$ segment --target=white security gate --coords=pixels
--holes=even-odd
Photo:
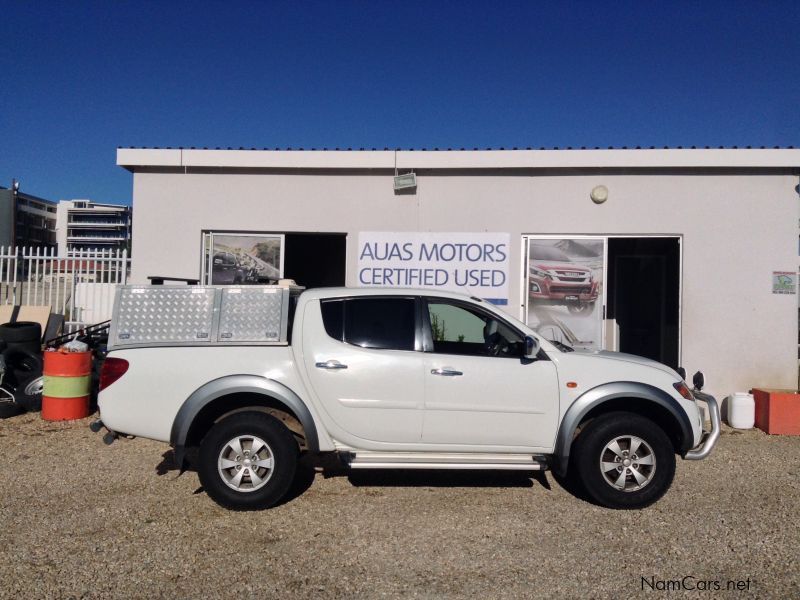
[[[74,331],[84,326],[111,319],[115,287],[127,283],[130,266],[127,250],[93,250],[71,251],[65,256],[58,255],[55,248],[30,248],[0,247],[0,304],[28,306],[51,306],[51,312],[64,315],[66,331]]]

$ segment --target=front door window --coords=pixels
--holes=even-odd
[[[493,356],[509,358],[521,358],[524,353],[524,339],[522,335],[489,313],[485,313],[452,303],[428,301],[428,308],[434,353],[445,354],[479,356]]]

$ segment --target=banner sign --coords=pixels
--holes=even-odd
[[[509,233],[413,232],[360,232],[358,247],[358,284],[364,286],[435,288],[469,294],[499,305],[508,305]]]

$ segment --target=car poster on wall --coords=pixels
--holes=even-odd
[[[203,272],[206,283],[214,285],[251,285],[275,282],[283,277],[283,257],[284,236],[276,234],[232,233],[223,233],[209,232],[204,235],[204,259]]]
[[[603,298],[602,293],[605,240],[601,238],[532,238],[528,242],[527,281],[527,323],[547,339],[581,349],[602,349],[602,310]]]

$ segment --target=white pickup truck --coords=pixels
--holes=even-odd
[[[199,449],[197,467],[203,488],[218,504],[233,509],[261,509],[276,504],[290,488],[301,452],[316,458],[333,452],[351,469],[476,469],[553,470],[558,474],[575,476],[592,500],[611,508],[642,508],[658,500],[672,484],[677,456],[693,460],[706,458],[720,434],[719,410],[713,397],[690,388],[674,370],[651,360],[612,352],[582,352],[551,344],[522,323],[480,299],[434,290],[327,288],[294,294],[277,286],[125,286],[118,293],[99,397],[100,419],[92,429],[106,428],[108,443],[120,434],[169,442],[182,469],[189,449]],[[698,398],[708,404],[712,427],[706,432]]]

